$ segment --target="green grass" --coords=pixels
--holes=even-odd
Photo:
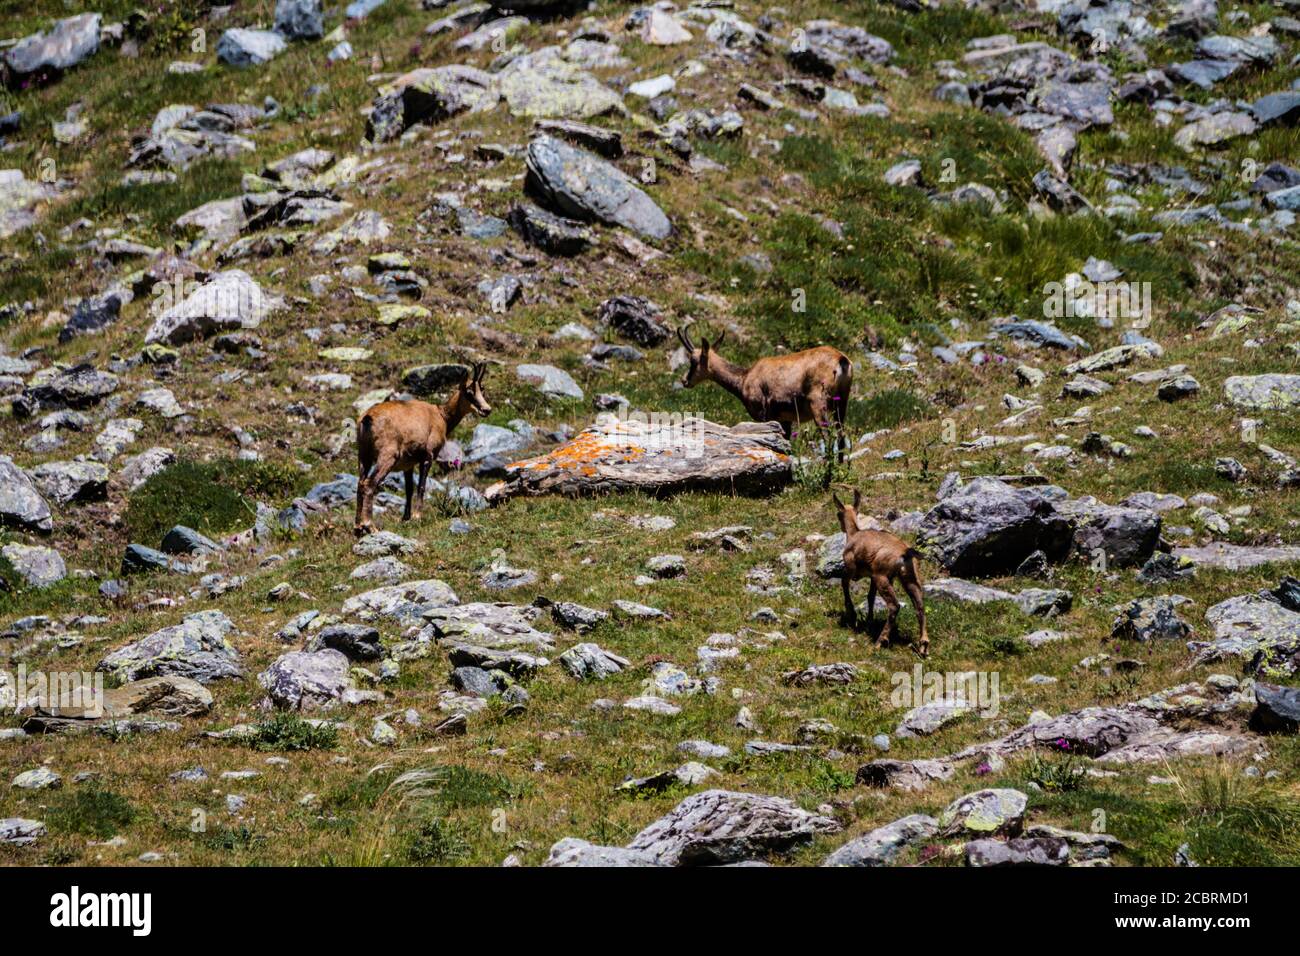
[[[137,811],[127,799],[114,791],[101,789],[92,785],[55,795],[45,816],[51,831],[80,834],[101,839],[110,838],[133,822]]]
[[[835,478],[862,489],[872,515],[930,508],[942,473],[995,474],[1032,467],[1073,493],[1115,501],[1136,490],[1215,493],[1254,512],[1234,525],[1231,540],[1292,539],[1293,509],[1258,453],[1241,446],[1220,386],[1226,374],[1294,370],[1293,333],[1273,333],[1299,269],[1295,245],[1213,229],[1168,229],[1160,245],[1124,245],[1120,232],[1150,227],[1149,214],[1179,203],[1152,186],[1133,190],[1147,209],[1131,222],[1033,215],[1031,177],[1043,165],[1031,138],[1001,119],[935,101],[935,58],[959,60],[970,38],[1008,31],[1011,18],[947,5],[916,13],[811,0],[793,6],[777,31],[820,15],[862,25],[893,42],[906,73],[870,67],[891,119],[747,110],[742,138],[697,146],[729,172],[694,176],[625,116],[595,121],[623,133],[630,168],[653,155],[660,181],[647,189],[679,228],[660,260],[633,264],[611,240],[579,259],[512,263],[499,257],[519,241],[465,242],[424,215],[437,193],[496,178],[505,188],[471,191],[474,207],[500,216],[518,198],[522,161],[446,163],[442,146],[525,142],[533,124],[502,109],[455,119],[375,154],[384,164],[343,198],[382,213],[395,230],[381,251],[407,251],[426,280],[431,320],[388,332],[372,327],[374,307],[339,282],[326,297],[307,296],[307,277],[364,263],[370,248],[274,256],[246,267],[291,304],[256,330],[270,359],[226,355],[194,342],[165,371],[131,365],[143,343],[145,302],[133,303],[106,334],[60,346],[46,317],[140,265],[98,268],[81,232],[65,242],[58,231],[76,219],[170,247],[175,217],[200,203],[237,194],[241,175],[308,145],[355,154],[376,74],[473,58],[420,31],[435,16],[411,0],[392,0],[349,33],[357,58],[326,68],[323,44],[297,44],[264,68],[168,76],[197,7],[170,3],[133,61],[107,49],[54,85],[12,93],[28,122],[4,164],[29,169],[48,155],[75,187],[0,256],[0,302],[32,299],[35,311],[4,326],[8,353],[39,345],[47,362],[124,360],[124,401],[156,374],[195,412],[189,422],[148,421],[138,444],[186,448],[189,459],[141,489],[60,515],[51,539],[74,568],[114,573],[125,535],[152,546],[176,522],[215,536],[250,526],[257,501],[281,508],[300,489],[354,467],[351,447],[331,447],[361,393],[399,384],[406,368],[480,349],[502,364],[488,380],[495,425],[523,416],[542,429],[590,422],[590,402],[549,402],[513,380],[511,365],[534,360],[567,368],[590,395],[617,390],[637,408],[689,412],[731,424],[747,417],[737,400],[712,384],[684,390],[659,349],[606,373],[582,365],[587,347],[543,338],[571,320],[593,325],[597,304],[614,293],[644,293],[664,307],[666,321],[732,329],[723,353],[738,361],[826,342],[861,360],[863,348],[917,343],[922,361],[904,373],[861,366],[848,412],[851,436],[889,428]],[[953,797],[1001,781],[1028,790],[1034,821],[1090,830],[1098,808],[1127,847],[1118,862],[1167,865],[1184,840],[1200,862],[1296,863],[1294,738],[1272,738],[1262,767],[1282,774],[1238,791],[1236,778],[1195,782],[1199,761],[1124,769],[1117,778],[1076,780],[1057,754],[1013,759],[1004,774],[962,773],[922,794],[870,793],[853,783],[856,767],[877,756],[869,737],[894,732],[900,716],[889,704],[890,675],[913,667],[914,612],[903,608],[901,644],[879,651],[838,625],[839,590],[817,579],[787,583],[780,556],[801,548],[813,564],[836,520],[818,476],[765,499],[700,494],[521,500],[469,517],[473,532],[457,537],[433,502],[419,523],[379,515],[380,527],[419,538],[425,548],[403,559],[417,576],[445,579],[464,601],[501,599],[478,582],[496,552],[539,572],[539,583],[505,598],[523,605],[540,596],[605,608],[615,599],[638,599],[669,611],[671,621],[610,621],[583,638],[557,631],[557,650],[589,638],[632,662],[608,681],[579,683],[553,665],[528,683],[531,705],[515,717],[490,704],[459,738],[434,733],[451,666],[443,653],[404,663],[385,700],[336,713],[351,725],[330,738],[296,717],[263,718],[256,675],[288,648],[273,636],[288,618],[313,607],[328,615],[359,590],[346,507],[258,554],[228,553],[216,563],[248,583],[212,601],[189,601],[192,576],[140,580],[122,607],[95,600],[96,578],[74,578],[50,590],[0,593],[0,615],[102,614],[109,622],[76,624],[79,641],[32,640],[28,667],[92,668],[105,652],[210,605],[235,620],[247,678],[214,686],[217,708],[173,735],[49,738],[9,749],[6,774],[31,767],[33,745],[64,775],[92,766],[135,815],[111,820],[112,807],[46,813],[78,792],[0,793],[4,813],[48,820],[52,831],[43,846],[0,849],[4,861],[127,863],[154,847],[189,865],[302,863],[497,865],[510,852],[533,865],[564,835],[618,846],[680,801],[690,788],[627,796],[618,783],[680,765],[679,741],[701,736],[732,748],[711,785],[784,796],[811,810],[828,803],[846,829],[795,851],[789,861],[816,865],[835,845],[911,812],[938,813]],[[931,604],[932,668],[998,671],[1005,705],[996,725],[971,714],[927,738],[894,738],[891,758],[938,757],[1021,725],[1033,714],[1124,702],[1227,667],[1188,669],[1182,645],[1137,648],[1146,667],[1115,675],[1076,666],[1105,645],[1115,604],[1147,592],[1128,571],[1101,574],[1075,563],[1056,568],[1051,584],[1073,591],[1075,610],[1048,625],[1008,605]],[[1054,424],[1083,403],[1057,398],[1060,356],[997,346],[1012,362],[937,364],[926,353],[939,342],[984,339],[990,318],[1042,315],[1043,288],[1096,255],[1153,286],[1154,335],[1168,355],[1103,377],[1114,386],[1085,426]],[[120,187],[130,141],[166,103],[260,103],[270,94],[283,112],[253,132],[259,150],[239,160],[196,164],[172,186]],[[1012,447],[964,450],[939,437],[951,418],[962,436],[996,433],[1006,392],[1044,405],[1028,432],[1076,441],[1093,428],[1134,444],[1134,459],[1043,461]],[[692,668],[698,646],[715,631],[743,637],[742,661],[719,667],[720,693],[683,699],[681,714],[665,719],[592,705],[637,695],[657,659]],[[1109,161],[1200,165],[1140,108],[1118,105],[1116,130],[1083,133],[1072,183],[1100,203]],[[913,157],[935,190],[976,181],[1006,192],[1004,214],[933,205],[923,190],[886,187],[883,172]],[[523,270],[534,277],[523,302],[491,323],[519,344],[489,348],[470,330],[485,308],[472,289],[479,274]],[[212,785],[187,788],[167,778],[200,759],[213,780],[278,751],[287,759],[239,788],[250,800],[247,820],[226,817]],[[327,342],[373,348],[347,393],[308,391],[303,376],[332,370],[301,331],[340,325]],[[1231,198],[1243,158],[1290,160],[1300,149],[1297,130],[1268,130],[1215,152],[1224,164],[1209,199]],[[1202,573],[1177,588],[1193,599],[1188,621],[1222,598],[1271,586],[1294,566]],[[1234,300],[1265,306],[1258,350],[1242,347],[1245,334],[1211,342],[1195,327],[1209,310]],[[1203,384],[1203,395],[1170,408],[1124,378],[1133,370],[1185,362]],[[739,76],[771,86],[762,62],[683,79],[680,100],[711,110],[732,102]],[[747,756],[748,739],[790,742],[811,717],[837,726],[819,753]],[[854,662],[863,676],[849,687],[787,688],[782,672],[832,660]],[[657,49],[621,37],[634,67],[602,74],[613,79],[675,71],[691,48]],[[748,554],[692,550],[691,533],[740,523],[754,528]],[[377,715],[411,707],[422,724],[396,723],[398,747],[367,749],[359,732]],[[685,553],[687,576],[643,588],[633,583],[651,554]],[[1247,97],[1290,83],[1283,67],[1190,98]],[[83,100],[88,136],[71,148],[51,143],[48,124]],[[261,719],[253,746],[209,744],[200,732]],[[1265,414],[1260,438],[1294,455],[1300,424]],[[231,425],[247,428],[271,464],[232,462]],[[1212,473],[1213,457],[1229,452],[1253,470],[1245,486],[1227,486]],[[46,13],[0,0],[13,36],[49,22]],[[237,5],[223,27],[270,21],[272,0]],[[1010,370],[1021,359],[1054,374],[1038,391],[1018,385]],[[1046,625],[1069,632],[1067,641],[1030,649],[1021,636]],[[80,826],[124,834],[127,845],[88,848]],[[524,39],[537,48],[578,20],[530,26]],[[1062,324],[1102,347],[1118,334],[1074,319]],[[628,515],[671,516],[671,532],[630,529]],[[94,432],[79,433],[50,458],[71,459],[90,450]],[[751,572],[771,567],[781,591],[749,591]],[[1060,43],[1050,17],[1018,36]],[[298,400],[318,410],[315,425],[282,414]],[[267,590],[284,581],[296,595],[267,609]],[[3,439],[18,450],[31,430],[10,421]],[[1153,48],[1156,63],[1191,49],[1182,41]],[[1149,774],[1180,776],[1185,791],[1146,783]],[[188,829],[196,803],[211,814],[205,833]],[[1136,424],[1159,426],[1159,440],[1130,439]],[[603,3],[595,15],[612,18],[635,5]],[[428,771],[411,787],[393,783],[408,770]],[[779,614],[771,625],[750,618],[765,605]],[[129,14],[129,4],[108,0],[109,19]],[[1188,511],[1167,515],[1166,529],[1191,522]],[[761,730],[736,726],[742,704]],[[217,376],[238,368],[246,377],[223,386]],[[401,639],[400,628],[382,623],[386,644]],[[25,468],[47,457],[16,453]],[[1257,22],[1272,8],[1247,5]]]
[[[207,535],[219,535],[250,526],[255,517],[257,501],[281,503],[306,488],[303,475],[289,466],[270,462],[226,459],[206,462],[180,461],[153,476],[132,494],[123,516],[123,525],[132,540],[154,547],[173,526],[184,525]]]
[[[314,725],[297,714],[285,713],[276,713],[255,725],[250,742],[254,749],[268,751],[301,751],[321,749],[330,750],[338,744],[338,733],[335,727],[329,724]]]

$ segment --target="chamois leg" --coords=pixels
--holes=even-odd
[[[868,596],[868,631],[874,624],[874,605],[877,594],[877,585],[874,577],[870,584]]]
[[[414,516],[416,520],[421,519],[424,505],[427,480],[432,461],[426,461],[420,464],[419,469],[418,483]]]
[[[843,464],[848,448],[848,442],[846,430],[847,394],[842,394],[834,397],[831,408],[836,436],[836,457],[837,463]]]
[[[880,575],[876,580],[876,585],[888,611],[887,618],[876,643],[876,648],[883,648],[890,642],[896,630],[896,621],[900,606],[899,602],[888,579]]]
[[[820,434],[828,443],[825,452],[828,459],[834,454],[837,443],[836,434],[832,427],[832,416],[828,404],[823,397],[819,397],[810,403],[811,416]],[[832,476],[828,468],[824,473],[823,488],[829,487]]]
[[[375,494],[396,463],[394,456],[380,458],[368,473],[358,483],[358,512],[356,530],[358,534],[374,532],[372,512]]]
[[[408,468],[404,472],[405,503],[403,514],[403,521],[407,521],[411,520],[412,514],[412,508],[415,489],[414,475],[413,470]]]
[[[843,621],[852,629],[856,631],[858,626],[857,613],[852,597],[851,584],[851,580],[847,574],[841,578],[845,609],[843,617]]]
[[[368,461],[363,451],[359,456],[356,513],[354,523],[354,531],[359,537],[370,529],[363,521],[365,514],[365,492],[368,475],[374,463]]]
[[[917,616],[919,631],[918,652],[923,657],[928,656],[929,643],[927,631],[922,588],[917,580],[905,580],[901,583],[915,610]]]

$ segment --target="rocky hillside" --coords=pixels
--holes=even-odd
[[[1292,865],[1300,864],[1300,225],[1300,6],[1183,0],[617,3],[557,7],[532,0],[265,0],[74,3],[56,21],[32,4],[0,2],[0,551],[0,861],[15,864],[317,864]],[[377,534],[353,537],[358,415],[392,396],[443,401],[480,362],[491,414],[465,418],[441,452],[422,518],[403,523],[403,477],[392,474],[376,500]],[[717,383],[682,386],[691,361],[677,328],[737,364],[830,344],[854,365],[843,463],[817,424],[762,425]],[[906,601],[890,646],[874,647],[885,608],[857,632],[842,623],[842,543],[828,488],[862,491],[861,522],[899,534],[922,555],[931,653],[922,660]]]

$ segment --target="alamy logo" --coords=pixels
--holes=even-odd
[[[136,937],[148,936],[151,931],[151,893],[81,893],[78,886],[73,885],[68,893],[56,893],[51,898],[50,925],[59,928],[98,927],[129,927]]]
[[[900,671],[892,674],[890,703],[895,709],[911,709],[933,704],[941,704],[956,710],[974,710],[987,719],[996,717],[1000,709],[999,672],[970,671],[956,672],[927,671],[918,662],[911,672]]]
[[[104,674],[96,672],[59,672],[27,671],[25,664],[20,663],[14,673],[0,670],[0,710],[10,709],[17,714],[28,712],[33,705],[37,705],[51,715],[70,714],[94,719],[103,716]]]
[[[1044,298],[1043,315],[1050,320],[1065,318],[1087,318],[1131,321],[1134,328],[1146,328],[1151,322],[1151,282],[1102,282],[1094,283],[1075,275],[1065,282],[1047,282],[1043,289]]]
[[[628,406],[620,406],[613,416],[617,421],[637,433],[636,442],[647,450],[665,448],[679,451],[684,459],[702,458],[705,444],[697,439],[704,433],[702,419],[694,413],[631,410]]]

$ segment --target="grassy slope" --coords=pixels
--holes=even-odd
[[[110,800],[0,788],[0,814],[48,818],[52,835],[37,848],[4,854],[12,862],[129,862],[148,849],[191,863],[500,861],[512,849],[532,864],[565,834],[618,844],[677,802],[683,792],[634,799],[611,792],[620,780],[677,765],[676,742],[699,736],[740,749],[748,738],[790,741],[801,721],[822,716],[850,735],[893,731],[889,677],[915,663],[906,645],[880,653],[836,625],[838,590],[813,583],[773,599],[744,592],[746,572],[835,529],[823,494],[797,487],[770,501],[688,496],[665,503],[621,497],[602,502],[522,501],[474,519],[475,533],[456,539],[437,514],[409,529],[427,548],[409,561],[421,575],[446,579],[464,600],[488,599],[477,578],[497,548],[543,577],[534,592],[602,607],[617,598],[640,598],[674,614],[667,624],[605,624],[588,638],[637,664],[604,684],[580,687],[554,667],[530,685],[534,703],[520,719],[493,710],[472,719],[467,737],[440,740],[403,727],[400,749],[376,752],[345,730],[335,749],[288,753],[288,766],[263,766],[264,752],[194,740],[199,731],[258,719],[256,681],[215,687],[215,713],[176,736],[119,741],[31,739],[0,748],[0,777],[47,761],[66,776],[89,769],[135,809],[128,822]],[[949,9],[911,17],[883,7],[852,16],[836,4],[798,3],[799,20],[833,10],[895,42],[907,76],[877,70],[893,118],[807,123],[792,113],[748,113],[741,142],[701,147],[731,170],[695,179],[624,121],[625,138],[659,161],[662,181],[651,191],[682,230],[666,258],[636,268],[610,242],[577,262],[539,262],[526,303],[498,321],[527,344],[502,362],[549,361],[569,369],[589,393],[619,390],[639,404],[737,421],[742,411],[717,389],[679,392],[662,358],[601,374],[580,367],[581,349],[538,345],[540,336],[569,320],[591,321],[596,303],[615,292],[647,290],[677,318],[740,324],[739,358],[824,340],[855,351],[869,325],[895,346],[904,336],[976,338],[991,316],[1038,314],[1042,286],[1099,255],[1154,285],[1154,336],[1203,383],[1199,397],[1170,407],[1114,373],[1115,391],[1092,403],[1096,427],[1124,439],[1142,423],[1161,432],[1130,461],[1039,462],[1042,471],[1073,492],[1115,500],[1134,490],[1214,493],[1253,512],[1233,528],[1233,540],[1294,539],[1295,500],[1265,483],[1231,486],[1213,476],[1212,457],[1231,453],[1262,475],[1262,456],[1237,440],[1236,415],[1218,404],[1227,374],[1298,370],[1280,335],[1258,350],[1193,330],[1196,318],[1236,297],[1269,310],[1256,329],[1277,324],[1300,264],[1295,248],[1215,231],[1173,230],[1158,247],[1124,246],[1105,222],[1030,219],[1023,206],[1037,162],[1030,141],[1000,121],[932,101],[932,60],[959,57],[967,39],[1004,30],[1001,19]],[[9,241],[0,299],[37,299],[42,314],[108,283],[54,237],[81,215],[160,244],[180,211],[236,192],[240,173],[309,144],[350,152],[361,135],[373,53],[388,71],[470,58],[419,32],[432,17],[409,0],[393,0],[351,35],[358,58],[325,70],[323,46],[297,47],[262,70],[168,77],[165,62],[186,52],[150,49],[136,62],[105,52],[59,85],[18,95],[34,129],[82,97],[92,132],[73,148],[34,133],[5,163],[29,168],[47,154],[80,186],[34,233]],[[259,330],[273,361],[263,370],[241,357],[207,365],[204,346],[190,346],[169,385],[196,416],[182,437],[152,419],[133,452],[163,442],[205,459],[232,456],[231,421],[251,430],[268,460],[302,463],[316,480],[350,468],[350,456],[329,461],[324,444],[362,392],[396,382],[409,365],[446,358],[486,307],[472,290],[481,275],[497,275],[483,245],[416,226],[435,193],[481,177],[511,180],[506,192],[475,191],[470,203],[499,215],[519,193],[522,163],[450,164],[436,147],[444,131],[481,130],[484,141],[523,143],[529,125],[500,111],[460,120],[384,154],[386,167],[345,198],[383,212],[396,228],[389,247],[410,253],[428,280],[433,323],[388,333],[371,328],[372,306],[346,295],[307,299],[304,279],[338,264],[306,253],[246,265],[274,290],[300,298]],[[997,725],[969,718],[926,740],[896,741],[892,757],[940,755],[1023,722],[1030,712],[1125,701],[1196,676],[1179,647],[1123,648],[1147,664],[1129,681],[1073,669],[1108,636],[1112,605],[1144,592],[1129,572],[1100,576],[1074,565],[1056,577],[1076,594],[1076,609],[1059,624],[1073,640],[1030,652],[1010,640],[1041,625],[1011,609],[933,607],[933,669],[999,671],[1004,705]],[[1292,863],[1300,859],[1295,742],[1280,742],[1265,765],[1283,776],[1259,785],[1212,766],[1141,767],[1062,795],[1033,794],[1036,819],[1086,829],[1099,807],[1136,862],[1163,864],[1184,840],[1203,863]],[[944,367],[926,359],[917,376],[859,374],[854,431],[897,425],[900,390],[924,402],[925,416],[876,441],[852,471],[875,513],[927,506],[945,469],[976,475],[1020,469],[1018,451],[972,453],[941,444],[942,418],[953,418],[962,438],[1001,419],[1003,392],[1022,394],[1008,364]],[[829,802],[848,828],[793,857],[811,863],[847,837],[911,812],[934,812],[959,793],[1000,782],[1022,787],[1033,770],[1024,760],[989,778],[963,775],[922,795],[879,794],[852,787],[852,773],[871,753],[834,760],[802,755],[717,761],[721,785],[786,795],[811,808]],[[115,189],[130,140],[166,102],[258,101],[272,92],[287,111],[258,136],[255,158],[193,169],[174,186]],[[271,635],[290,615],[313,606],[332,611],[351,588],[346,512],[289,544],[300,553],[269,569],[232,556],[249,585],[214,603],[238,622],[247,672],[253,676],[285,649]],[[593,699],[632,697],[658,658],[688,666],[710,632],[737,632],[766,604],[782,610],[784,639],[723,669],[720,695],[687,699],[678,718],[591,710]],[[919,157],[931,182],[951,157],[962,181],[980,180],[1010,193],[1007,216],[936,211],[915,194],[882,186],[879,175],[902,156]],[[107,335],[55,346],[55,329],[33,319],[4,330],[12,350],[40,343],[60,362],[134,355],[148,323],[138,302]],[[75,648],[38,653],[27,667],[90,668],[107,649],[173,621],[201,604],[154,611],[114,611]],[[1086,133],[1079,161],[1185,161],[1139,110],[1120,109],[1117,133]],[[113,574],[127,533],[107,523],[125,497],[115,489],[112,507],[89,510],[95,536],[62,521],[54,539],[73,565]],[[391,702],[347,714],[362,735],[374,714],[416,708],[431,726],[449,665],[437,657],[405,665]],[[543,424],[585,420],[583,408],[543,405],[505,369],[489,379],[497,424],[521,416]],[[350,393],[305,393],[301,377],[331,369],[315,352],[336,343],[373,348]],[[465,767],[434,801],[403,801],[385,786],[393,773],[364,774],[378,765]],[[93,582],[0,598],[3,616],[97,610]],[[769,66],[722,65],[686,84],[678,99],[714,108],[731,100],[737,82],[771,77]],[[1190,620],[1214,602],[1276,581],[1276,568],[1236,575],[1208,572],[1180,591],[1196,601]],[[842,659],[861,664],[868,676],[852,688],[792,690],[779,683],[783,670]],[[740,522],[768,532],[747,556],[686,552],[689,533]],[[1261,134],[1257,153],[1235,144],[1217,154],[1227,168],[1297,155],[1296,131]],[[639,593],[631,582],[648,556],[688,553],[688,576]],[[638,79],[672,69],[701,48],[657,50],[626,42]],[[676,529],[650,534],[591,518],[595,510],[672,515]],[[1300,449],[1300,427],[1268,414],[1260,439],[1293,453]],[[1048,379],[1035,432],[1050,440],[1050,420],[1074,412]],[[1224,96],[1283,88],[1294,70],[1225,83]],[[284,418],[281,407],[299,398],[320,410],[315,428]],[[267,608],[266,590],[283,580],[311,596]],[[201,763],[212,777],[203,785],[169,784],[167,774]],[[175,578],[137,583],[135,596],[179,594]],[[349,329],[315,346],[297,332],[338,322]],[[270,21],[267,4],[240,4],[235,22]],[[251,372],[236,388],[218,388],[215,373],[236,366]],[[225,791],[250,797],[242,821],[224,813]],[[738,259],[763,249],[774,271],[758,275]],[[742,703],[753,711],[761,736],[733,726]],[[74,436],[50,460],[85,452],[91,436]],[[801,130],[775,155],[759,139],[783,138],[785,122]],[[254,781],[219,782],[221,770],[260,768]],[[1185,777],[1185,789],[1146,785],[1149,773]],[[813,224],[823,214],[845,225],[842,242]],[[1083,169],[1075,179],[1094,200],[1102,177]],[[548,42],[554,26],[533,26],[524,37],[532,47]],[[207,833],[189,831],[194,807],[208,811]],[[330,84],[317,106],[304,106],[307,86]],[[29,433],[0,421],[6,448]],[[1171,203],[1154,191],[1142,197],[1154,214]],[[802,287],[810,310],[795,315],[788,305]],[[88,846],[117,829],[124,846]],[[1033,673],[1060,677],[1056,685],[1025,685]],[[1106,335],[1079,322],[1076,329],[1101,345]],[[884,470],[907,472],[901,480],[869,482]],[[908,453],[900,463],[878,459],[892,447]],[[504,833],[490,826],[495,808],[505,809]],[[30,16],[5,29],[16,35],[33,26]],[[1049,356],[1025,356],[1053,372]],[[1062,428],[1077,443],[1086,428]]]

